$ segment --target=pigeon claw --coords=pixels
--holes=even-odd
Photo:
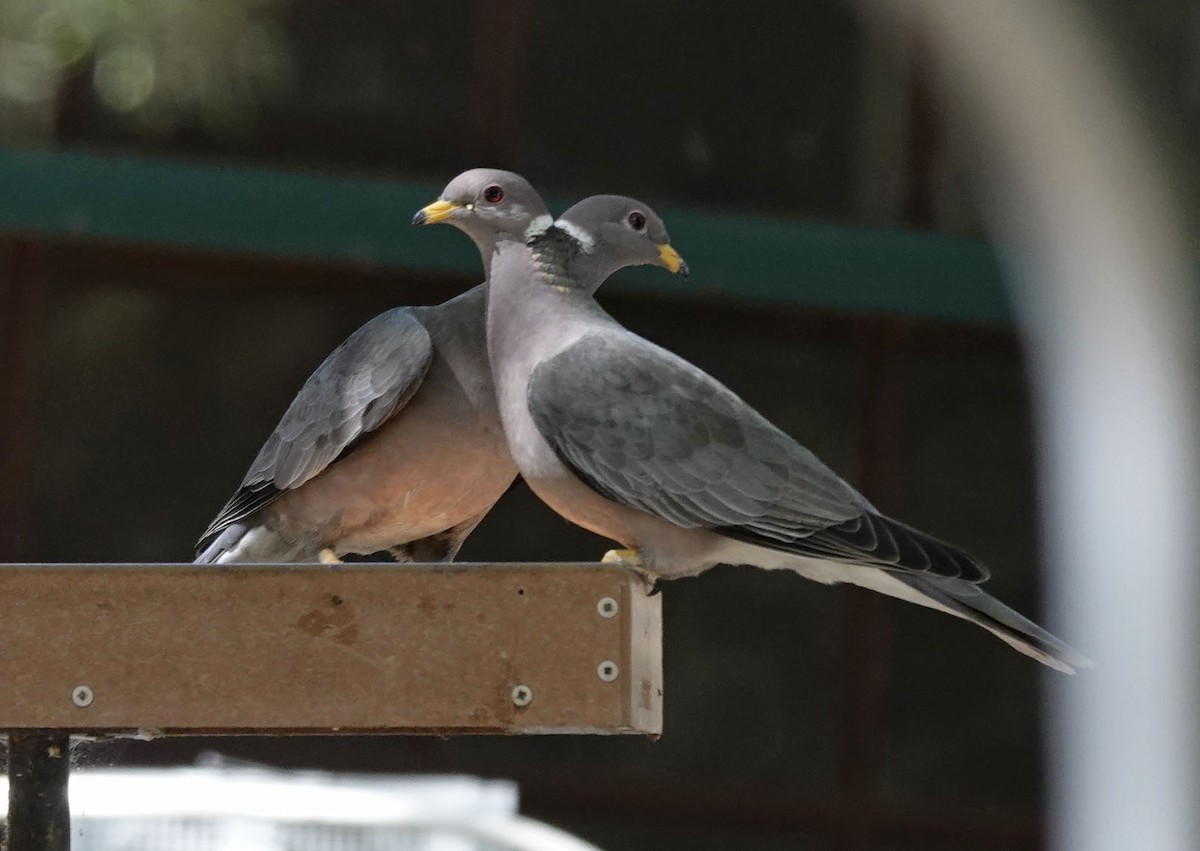
[[[320,563],[327,564],[342,564],[344,563],[331,548],[327,547],[321,550],[318,554],[318,559]]]
[[[607,551],[602,558],[600,563],[630,570],[638,574],[649,587],[648,596],[653,596],[661,592],[660,578],[646,569],[642,560],[640,551],[635,548],[630,549],[616,549]]]
[[[637,549],[614,549],[606,552],[601,560],[601,564],[606,564],[640,570],[643,566],[640,553]]]

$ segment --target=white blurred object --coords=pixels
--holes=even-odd
[[[893,0],[887,4],[861,3],[863,10],[888,9],[930,48],[958,105],[982,130],[991,215],[1018,274],[1014,294],[1029,342],[1039,413],[1052,627],[1095,660],[1095,670],[1051,681],[1051,841],[1059,849],[1200,849],[1200,775],[1199,631],[1200,497],[1198,490],[1196,274],[1186,227],[1174,192],[1184,182],[1170,173],[1169,152],[1156,145],[1079,5],[1055,0]]]
[[[292,772],[253,767],[204,767],[196,768],[80,770],[72,773],[69,789],[74,851],[600,851],[594,846],[550,826],[519,815],[517,787],[514,782],[458,776],[342,775],[318,772]],[[7,780],[0,780],[0,794],[6,802]]]

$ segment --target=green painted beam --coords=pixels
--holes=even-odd
[[[357,178],[67,152],[0,148],[0,233],[108,239],[131,243],[426,269],[468,274],[478,271],[478,260],[466,239],[448,229],[415,229],[409,224],[412,214],[436,195],[441,187],[394,180]],[[694,270],[688,289],[762,301],[810,304],[841,309],[984,320],[1006,320],[1010,314],[995,256],[985,244],[936,235],[850,228],[789,220],[663,209],[674,242]],[[679,282],[659,270],[641,269],[621,275],[632,286],[682,291]]]

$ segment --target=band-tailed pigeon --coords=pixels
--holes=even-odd
[[[489,353],[508,445],[522,474],[537,495],[568,520],[622,544],[606,556],[659,578],[693,575],[719,563],[786,569],[826,584],[847,582],[954,615],[982,626],[1018,650],[1066,673],[1091,663],[1061,641],[980,589],[989,572],[965,551],[885,516],[800,444],[767,421],[730,390],[685,360],[623,328],[599,307],[592,294],[616,267],[638,263],[661,265],[674,272],[686,271],[659,218],[643,203],[613,196],[596,196],[571,207],[552,227],[532,234],[526,245],[501,240],[492,261],[487,326]]]
[[[238,490],[199,539],[197,563],[337,561],[340,554],[388,551],[399,561],[451,561],[465,539],[517,475],[501,430],[485,347],[484,322],[486,291],[486,283],[438,306],[395,308],[369,321],[342,343],[308,379],[259,453]],[[498,235],[521,239],[533,222],[543,229],[551,220],[540,197],[523,178],[510,172],[477,168],[453,179],[436,202],[419,211],[413,223],[447,222],[463,230],[479,247],[486,273]]]

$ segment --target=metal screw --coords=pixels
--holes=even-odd
[[[597,604],[597,610],[601,617],[608,619],[615,617],[619,611],[619,603],[612,597],[607,596],[601,598]]]
[[[526,685],[521,684],[514,687],[511,694],[513,704],[518,707],[523,707],[527,706],[532,702],[533,694],[531,688]]]
[[[71,691],[71,699],[75,706],[81,708],[85,708],[89,706],[93,703],[95,696],[92,688],[85,684],[79,684]]]
[[[605,682],[613,682],[619,677],[619,667],[615,662],[609,661],[602,661],[597,668],[597,674],[600,679]]]

